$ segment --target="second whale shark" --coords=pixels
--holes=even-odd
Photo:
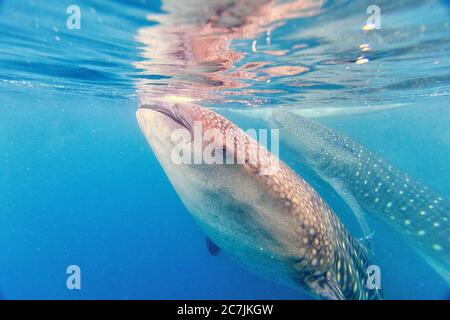
[[[284,143],[295,152],[298,158],[305,162],[325,181],[334,188],[353,210],[366,234],[370,234],[370,230],[365,221],[364,212],[384,221],[407,239],[409,244],[450,284],[450,200],[434,192],[402,171],[396,168],[378,155],[352,139],[325,126],[315,121],[299,116],[289,108],[280,108],[273,111],[268,119],[272,125],[282,130],[281,136]]]

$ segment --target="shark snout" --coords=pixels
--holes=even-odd
[[[192,107],[190,103],[181,101],[182,102],[169,98],[163,99],[156,99],[152,100],[146,99],[140,99],[139,104],[139,110],[149,110],[153,111],[170,119],[179,125],[185,128],[192,133],[193,124]]]

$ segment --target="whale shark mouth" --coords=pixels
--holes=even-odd
[[[191,136],[193,136],[193,131],[192,127],[188,121],[178,112],[177,113],[178,108],[165,108],[155,104],[143,104],[139,106],[139,109],[146,109],[154,111],[159,113],[169,118],[190,132]]]

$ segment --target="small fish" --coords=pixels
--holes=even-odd
[[[311,295],[325,299],[381,299],[381,290],[367,286],[369,262],[366,249],[353,239],[331,209],[314,189],[304,180],[247,134],[221,115],[191,102],[171,99],[153,100],[141,94],[137,119],[140,127],[172,184],[188,210],[208,237],[224,252],[251,272],[295,288],[300,288]],[[174,160],[174,150],[179,150],[180,142],[183,147],[183,155],[193,159],[203,156],[206,150],[213,151],[218,160],[222,159],[224,163],[179,163]],[[210,135],[197,135],[198,124]],[[186,132],[185,139],[175,138],[174,133]],[[196,147],[200,141],[200,149]]]

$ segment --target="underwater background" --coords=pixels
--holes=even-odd
[[[135,118],[139,90],[162,93],[165,82],[176,77],[141,67],[149,58],[137,34],[144,28],[157,28],[158,23],[146,17],[150,14],[167,15],[159,1],[2,0],[0,4],[0,299],[310,299],[303,293],[252,275],[223,254],[211,257],[205,245],[205,238],[179,199],[140,131]],[[204,100],[204,105],[213,107],[243,127],[263,127],[264,123],[241,118],[228,110],[288,106],[298,108],[404,106],[383,112],[319,119],[326,125],[350,136],[443,196],[450,197],[450,1],[325,1],[317,13],[290,18],[267,34],[232,40],[231,47],[244,56],[235,63],[241,65],[264,61],[277,65],[303,66],[302,71],[279,75],[275,70],[259,80],[236,76],[246,86],[213,85],[214,97]],[[382,270],[382,288],[387,299],[448,299],[450,290],[447,285],[400,236],[372,217],[367,218],[375,232],[373,260]],[[325,186],[315,186],[352,232],[358,233],[358,227],[346,205]],[[382,29],[370,32],[362,30],[368,16],[366,8],[374,3],[381,8]],[[81,270],[82,290],[68,290],[66,267],[77,264]],[[75,4],[81,8],[81,30],[67,29],[67,7]],[[184,90],[200,87],[193,76]],[[254,42],[263,43],[261,52],[254,50]],[[281,148],[280,157],[287,162],[286,156]],[[185,78],[180,81],[180,87],[186,84]]]

